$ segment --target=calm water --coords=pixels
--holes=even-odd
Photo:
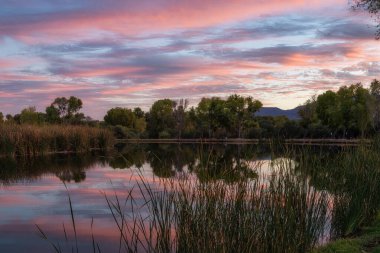
[[[91,250],[91,223],[93,218],[93,234],[104,252],[117,252],[119,236],[118,231],[106,203],[104,195],[112,196],[116,193],[122,200],[128,190],[133,189],[133,194],[136,201],[143,201],[140,191],[134,188],[141,175],[151,184],[159,187],[164,178],[179,178],[188,175],[202,182],[222,180],[229,184],[242,180],[254,180],[259,176],[269,176],[276,171],[269,165],[274,161],[291,158],[270,154],[268,148],[256,146],[237,146],[163,145],[137,145],[119,146],[119,152],[105,155],[54,156],[30,161],[17,161],[10,159],[0,159],[0,252],[51,252],[52,248],[48,243],[40,238],[36,225],[40,226],[53,242],[61,242],[64,249],[65,235],[64,228],[72,239],[72,230],[68,196],[64,183],[68,189],[72,200],[79,241],[79,248]],[[330,225],[327,221],[324,236],[319,240],[324,241],[328,237]],[[204,164],[211,164],[206,172],[198,168],[204,168]],[[297,164],[296,159],[291,162]]]

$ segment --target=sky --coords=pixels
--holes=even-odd
[[[376,41],[374,23],[366,13],[352,11],[347,0],[138,0],[27,0],[0,0],[0,112],[14,114],[29,106],[35,106],[41,112],[57,97],[77,96],[84,101],[83,113],[97,119],[102,119],[107,110],[113,107],[141,107],[147,111],[155,100],[166,98],[175,99],[188,99],[193,106],[203,97],[219,96],[224,97],[234,93],[253,97],[263,102],[264,106],[275,106],[285,109],[293,108],[303,103],[311,96],[330,89],[335,90],[341,86],[361,82],[366,86],[375,78],[380,78],[380,41]]]

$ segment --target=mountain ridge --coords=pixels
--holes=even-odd
[[[299,120],[300,118],[299,114],[298,116],[299,109],[300,111],[301,106],[299,106],[292,109],[284,110],[277,107],[263,107],[258,111],[257,111],[255,115],[258,116],[274,116],[272,117],[281,116],[285,116],[292,120]]]

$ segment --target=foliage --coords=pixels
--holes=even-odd
[[[341,252],[350,253],[376,252],[380,252],[379,240],[380,236],[380,219],[379,214],[374,224],[370,226],[363,227],[363,229],[359,235],[355,237],[350,237],[337,240],[324,246],[318,248],[311,252],[315,253],[337,253]]]
[[[376,80],[373,80],[370,86],[370,93],[373,99],[373,122],[375,129],[380,129],[380,81]]]
[[[23,124],[42,124],[44,121],[44,115],[41,113],[36,112],[36,108],[34,107],[29,107],[22,110],[20,116],[20,123]]]
[[[110,109],[104,117],[104,121],[108,124],[113,126],[120,125],[126,127],[132,128],[135,118],[135,116],[131,109],[116,107],[118,108],[114,108]]]
[[[220,139],[233,138],[281,139],[290,138],[363,138],[372,136],[380,131],[380,82],[375,79],[367,90],[361,83],[341,87],[336,91],[329,90],[318,96],[314,96],[299,107],[300,120],[291,120],[284,116],[269,117],[265,116],[256,116],[255,113],[262,107],[262,103],[250,96],[246,97],[235,94],[229,96],[225,99],[218,97],[202,98],[197,105],[189,107],[189,103],[185,98],[177,101],[169,99],[162,99],[154,102],[149,111],[145,113],[139,106],[133,109],[117,107],[107,111],[102,124],[108,126],[114,133],[117,138],[193,138],[216,138]],[[79,112],[82,107],[82,101],[75,97],[58,97],[46,109],[45,113],[37,112],[34,107],[25,108],[20,114],[6,116],[6,124],[65,124],[98,126],[99,123]]]
[[[80,99],[76,97],[72,96],[68,98],[64,97],[57,97],[50,106],[46,108],[46,113],[48,122],[52,123],[65,122],[76,121],[80,120],[84,118],[84,115],[79,113],[79,111],[82,107],[83,104],[81,99]]]
[[[160,133],[167,132],[171,137],[171,133],[175,128],[176,123],[174,115],[174,109],[176,105],[175,101],[168,99],[162,99],[154,102],[149,112],[147,123],[147,128],[150,137],[155,138],[160,137]]]
[[[351,138],[352,137],[363,137],[370,134],[375,130],[379,130],[380,104],[380,86],[377,80],[373,80],[370,89],[364,88],[360,83],[342,87],[336,92],[330,90],[322,94],[307,101],[300,111],[301,120],[301,124],[306,128],[322,131],[320,134],[322,136]],[[309,136],[313,137],[311,133]]]
[[[246,127],[253,119],[254,114],[262,107],[262,102],[255,100],[251,97],[243,97],[235,94],[228,97],[226,103],[226,107],[228,111],[229,129],[230,133],[235,131],[235,136],[241,139],[242,134]]]
[[[354,0],[353,3],[353,8],[356,9],[362,9],[366,11],[374,17],[378,23],[377,28],[378,26],[378,30],[376,34],[376,39],[380,39],[380,0]]]

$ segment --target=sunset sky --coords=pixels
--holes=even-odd
[[[201,97],[224,96],[233,93],[252,96],[262,101],[265,106],[275,106],[286,109],[299,105],[312,95],[347,84],[361,82],[366,85],[373,79],[380,77],[380,41],[374,40],[375,28],[369,14],[351,11],[347,0],[137,0],[27,0],[1,0],[0,11],[0,112],[13,114],[28,106],[35,105],[40,112],[56,97],[73,95],[81,98],[85,104],[82,112],[100,120],[107,110],[115,106],[149,108],[153,101],[162,98],[188,98],[194,105]]]

